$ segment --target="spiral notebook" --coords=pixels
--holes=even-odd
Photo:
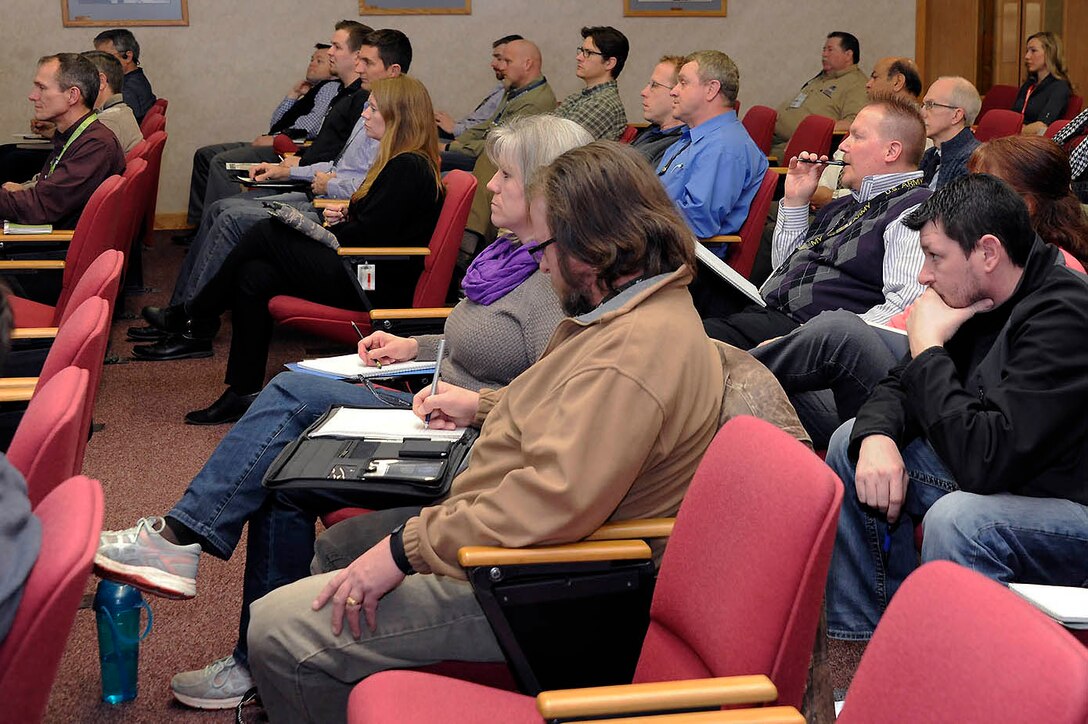
[[[380,367],[364,365],[357,353],[338,356],[304,360],[287,367],[295,371],[313,373],[334,378],[356,380],[389,378],[417,374],[432,374],[436,366],[434,361],[417,361],[386,364]]]

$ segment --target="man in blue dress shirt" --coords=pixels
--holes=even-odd
[[[721,234],[735,234],[746,219],[750,205],[768,167],[766,156],[756,146],[739,120],[734,107],[739,89],[739,70],[727,54],[707,49],[690,54],[679,71],[677,83],[670,92],[674,103],[674,115],[688,127],[661,160],[657,172],[670,196],[675,202],[696,236],[702,239]],[[726,258],[728,244],[719,244],[711,247],[719,257]]]

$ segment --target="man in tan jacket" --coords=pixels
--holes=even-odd
[[[674,515],[723,414],[757,414],[796,432],[798,421],[771,374],[746,356],[731,357],[706,337],[687,290],[694,264],[693,239],[667,195],[637,152],[612,142],[597,142],[562,155],[532,186],[532,217],[538,228],[532,248],[571,317],[561,322],[542,358],[505,388],[475,393],[448,385],[418,394],[413,409],[434,427],[481,426],[468,468],[455,479],[448,499],[429,508],[384,511],[344,522],[319,541],[314,569],[331,571],[282,587],[253,604],[248,638],[252,673],[271,721],[334,721],[342,719],[353,683],[377,671],[441,660],[502,661],[502,653],[456,559],[459,547],[470,545],[524,546],[579,541],[607,521]],[[586,199],[608,199],[608,203],[586,203]]]

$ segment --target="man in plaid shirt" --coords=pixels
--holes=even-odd
[[[577,69],[576,74],[585,84],[585,88],[567,97],[555,111],[556,115],[575,121],[584,127],[597,139],[617,140],[625,129],[627,121],[616,81],[623,69],[629,50],[628,40],[620,31],[610,26],[598,26],[581,28],[582,43],[576,50]]]

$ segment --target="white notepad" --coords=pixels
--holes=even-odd
[[[370,379],[396,377],[411,374],[421,374],[434,373],[435,361],[416,361],[385,364],[380,367],[364,365],[357,353],[331,357],[303,360],[297,364],[302,369],[347,378]]]
[[[761,296],[758,288],[727,264],[701,243],[695,243],[697,260],[724,281],[738,290],[754,303],[765,307],[766,303]]]
[[[411,411],[402,409],[365,409],[341,407],[336,409],[322,425],[309,434],[310,438],[323,437],[364,437],[370,440],[383,440],[398,441],[408,438],[425,438],[433,440],[454,441],[460,439],[465,429],[460,427],[453,430],[436,430],[425,427],[424,422]]]
[[[1011,583],[1009,588],[1023,597],[1056,621],[1069,628],[1088,629],[1088,588],[1016,583]]]

